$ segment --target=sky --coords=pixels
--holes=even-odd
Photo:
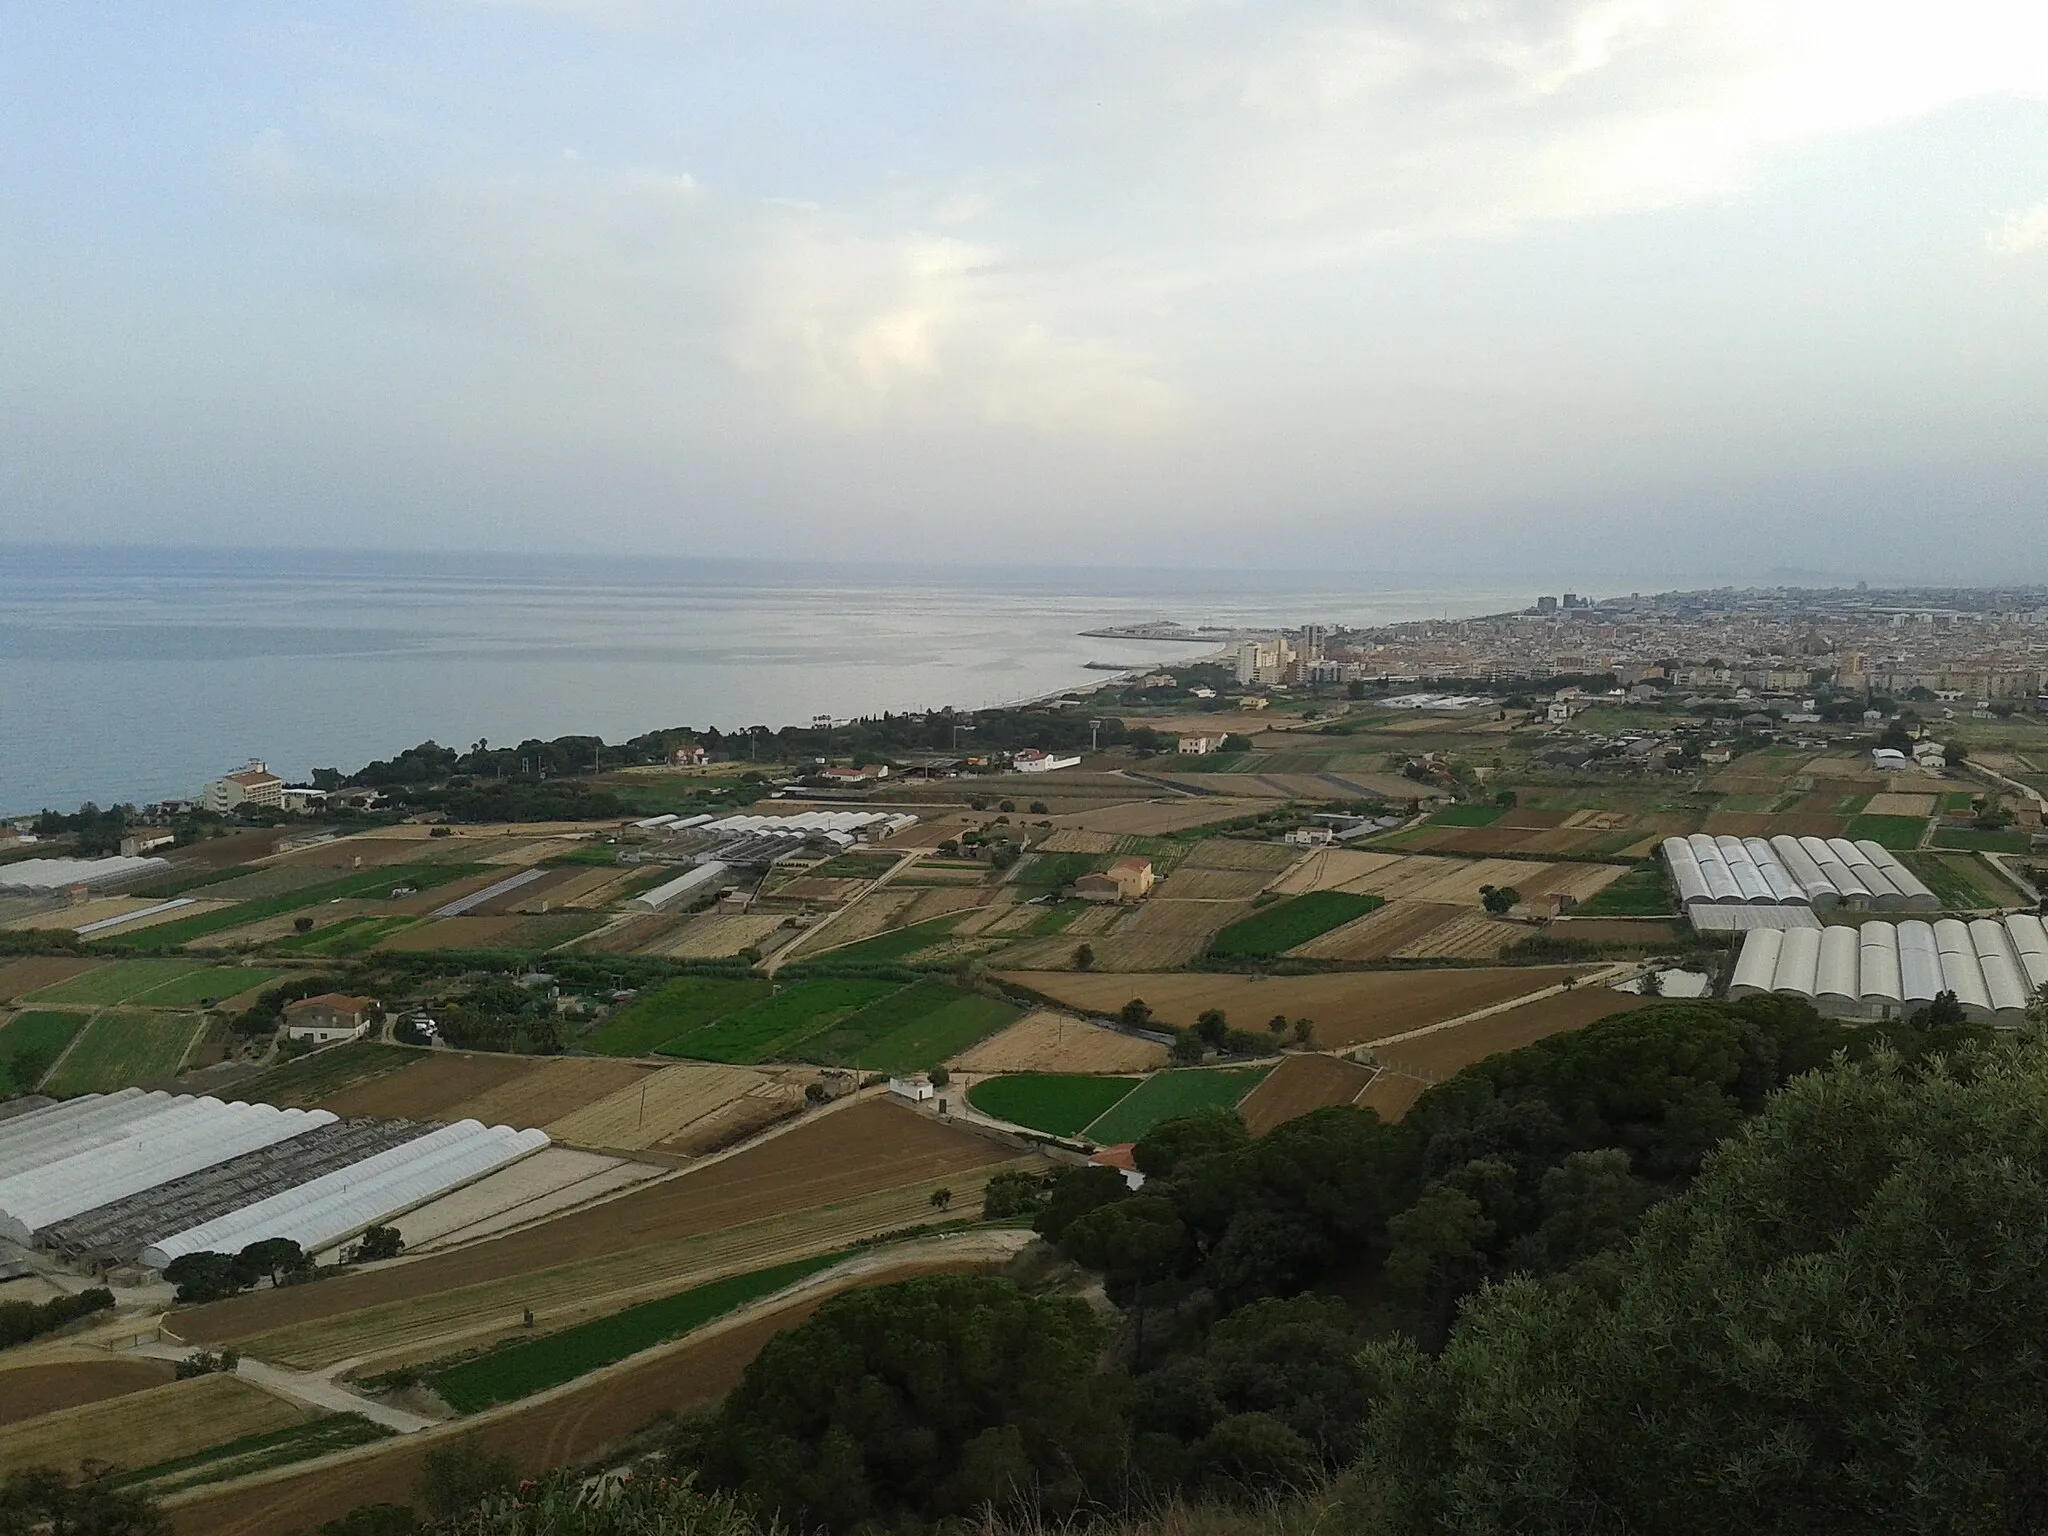
[[[2048,580],[2048,7],[2035,0],[1380,0],[872,0],[867,5],[579,0],[173,6],[81,1],[0,9],[0,542],[524,551],[1512,574],[1535,565],[1715,578],[1794,572],[1880,580]]]

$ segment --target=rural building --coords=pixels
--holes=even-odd
[[[1134,1144],[1122,1144],[1099,1150],[1089,1158],[1091,1166],[1115,1168],[1122,1176],[1127,1189],[1134,1191],[1141,1189],[1146,1181],[1146,1175],[1136,1167],[1134,1155]]]
[[[1177,752],[1182,755],[1206,755],[1219,751],[1225,738],[1220,736],[1195,735],[1178,738]]]
[[[287,1038],[323,1044],[360,1038],[368,1033],[378,1007],[376,1000],[340,994],[324,994],[286,1004],[284,1011]]]
[[[252,761],[243,768],[205,785],[199,797],[203,808],[216,814],[227,814],[243,804],[275,809],[283,808],[283,780],[268,770],[262,761]]]
[[[1154,887],[1154,873],[1150,860],[1141,858],[1124,858],[1114,862],[1104,871],[1081,876],[1073,884],[1073,893],[1082,899],[1098,901],[1131,902],[1142,900]]]
[[[834,784],[861,784],[886,778],[890,772],[886,763],[857,767],[838,766],[823,768],[819,776]]]
[[[1078,755],[1058,756],[1033,748],[1027,748],[1016,753],[1011,763],[1016,772],[1035,773],[1049,772],[1078,766],[1082,760]]]
[[[156,849],[169,846],[175,843],[176,837],[172,831],[160,829],[127,834],[120,840],[119,853],[125,857],[136,857],[147,854]]]
[[[891,1077],[889,1084],[890,1094],[914,1102],[924,1102],[935,1098],[936,1090],[928,1077],[923,1074]]]
[[[1295,829],[1286,834],[1285,840],[1291,845],[1305,847],[1319,846],[1331,843],[1335,837],[1335,833],[1328,826],[1309,826]]]
[[[704,766],[709,762],[708,752],[702,746],[692,745],[675,748],[670,755],[670,763],[675,766]]]

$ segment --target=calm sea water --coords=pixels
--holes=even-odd
[[[1154,571],[929,569],[710,561],[124,550],[0,549],[0,814],[193,795],[204,781],[257,756],[292,780],[318,766],[353,767],[429,738],[454,745],[593,732],[613,741],[666,725],[770,726],[890,710],[997,704],[1101,679],[1085,662],[1172,662],[1199,653],[1194,646],[1082,638],[1081,630],[1162,617],[1224,625],[1374,622],[1521,607],[1530,593],[1377,583],[1369,576]]]

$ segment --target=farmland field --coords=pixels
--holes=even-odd
[[[304,1286],[258,1291],[174,1314],[171,1326],[182,1338],[213,1343],[392,1303],[412,1304],[462,1287],[513,1278],[793,1214],[942,1176],[959,1176],[1003,1162],[1010,1154],[986,1140],[877,1099],[815,1114],[789,1132],[687,1174],[521,1231],[443,1254]]]
[[[1927,885],[1947,910],[1966,910],[2002,905],[2013,900],[2017,894],[1976,855],[1966,852],[1905,852],[1898,857]]]
[[[205,1025],[189,1015],[157,1015],[126,1011],[98,1013],[45,1084],[47,1091],[60,1098],[88,1092],[109,1092],[127,1086],[149,1083],[174,1076],[204,1032]]]
[[[967,1102],[983,1114],[1052,1135],[1073,1137],[1138,1087],[1137,1080],[1128,1078],[1047,1074],[1022,1074],[984,1080],[968,1090]]]
[[[99,1360],[72,1360],[21,1367],[0,1373],[0,1428],[63,1409],[75,1408],[167,1384],[174,1378],[171,1362],[146,1359],[109,1359]]]
[[[579,1043],[585,1049],[613,1056],[646,1055],[665,1042],[688,1031],[769,996],[770,985],[766,980],[684,976],[641,995]]]
[[[888,1072],[926,1071],[1014,1021],[1018,1011],[1006,1003],[935,980],[925,980],[891,994],[849,1016],[830,1029],[803,1042],[800,1054],[821,1063]]]
[[[536,1339],[520,1341],[429,1375],[428,1382],[456,1411],[470,1414],[500,1403],[518,1400],[692,1331],[710,1321],[833,1265],[846,1255],[825,1253],[756,1271],[734,1275]]]
[[[487,1124],[543,1127],[608,1096],[639,1083],[659,1070],[636,1062],[601,1059],[560,1057],[528,1062],[531,1070],[452,1106],[447,1112],[451,1118],[475,1118]]]
[[[430,1120],[463,1118],[451,1110],[468,1100],[534,1072],[539,1063],[529,1058],[502,1054],[434,1051],[423,1053],[400,1071],[336,1090],[323,1099],[321,1106],[341,1116]]]
[[[1894,852],[1915,849],[1926,826],[1926,817],[1867,813],[1853,816],[1849,821],[1845,836],[1852,840],[1871,840]]]
[[[1105,1144],[1133,1143],[1167,1120],[1208,1109],[1233,1107],[1261,1083],[1274,1069],[1272,1067],[1183,1069],[1152,1075],[1085,1129],[1089,1139]]]
[[[1506,1011],[1372,1049],[1372,1058],[1397,1072],[1429,1082],[1439,1081],[1489,1056],[1517,1049],[1553,1035],[1580,1029],[1597,1020],[1648,1005],[1653,1000],[1600,987],[1587,987],[1539,999]]]
[[[1167,1048],[1158,1042],[1142,1039],[1062,1013],[1039,1009],[954,1058],[952,1065],[961,1072],[984,1073],[1048,1072],[1113,1074],[1142,1072],[1166,1065]]]
[[[332,957],[357,955],[366,952],[387,938],[416,924],[420,919],[409,916],[379,916],[358,913],[331,926],[304,934],[293,934],[275,941],[270,948],[288,953]]]
[[[1552,966],[1368,972],[1298,976],[1251,976],[1235,974],[1120,974],[1101,972],[1006,972],[999,978],[1084,1012],[1113,1016],[1130,998],[1143,998],[1163,1022],[1188,1028],[1206,1008],[1220,1008],[1240,1027],[1255,1027],[1277,1013],[1313,1020],[1315,1043],[1327,1048],[1354,1045],[1546,990],[1585,970]]]
[[[709,1114],[771,1083],[765,1075],[744,1068],[706,1065],[664,1067],[543,1126],[553,1139],[577,1145],[639,1151],[670,1139]]]
[[[193,960],[121,960],[85,974],[43,989],[24,1000],[33,1002],[107,1006],[129,1001],[141,993],[209,968]]]
[[[739,955],[742,951],[756,947],[782,927],[784,919],[777,915],[727,915],[707,914],[691,918],[679,932],[666,939],[650,951],[674,958],[716,959]]]
[[[87,972],[105,965],[101,960],[49,956],[19,959],[0,965],[0,1001],[6,1001],[75,979]]]
[[[330,1047],[286,1065],[270,1069],[251,1080],[235,1085],[237,1097],[284,1107],[318,1107],[329,1097],[387,1075],[399,1073],[428,1054],[419,1048],[362,1041]]]
[[[2026,830],[1994,831],[1971,827],[1957,828],[1943,827],[1934,834],[1934,846],[1941,849],[2024,854],[2029,851],[2030,835]]]
[[[111,947],[174,946],[271,917],[292,913],[339,898],[388,897],[389,891],[406,884],[422,892],[480,872],[472,866],[424,863],[353,872],[345,877],[308,886],[269,899],[247,901],[182,921],[111,936],[101,942]]]
[[[806,950],[805,960],[826,959],[835,964],[886,964],[900,961],[920,950],[941,942],[951,933],[955,918],[943,917],[890,931],[836,948]],[[837,936],[839,924],[825,933],[828,943]]]
[[[37,1463],[73,1467],[81,1458],[98,1457],[132,1469],[149,1466],[235,1440],[245,1435],[279,1429],[301,1422],[308,1415],[279,1398],[225,1374],[211,1374],[52,1413],[0,1430],[0,1475]]]
[[[1654,860],[1646,860],[1603,889],[1582,900],[1576,908],[1576,916],[1658,916],[1670,914],[1678,910],[1676,898],[1662,869]]]
[[[138,1469],[129,1481],[157,1496],[248,1476],[393,1437],[396,1432],[357,1413],[330,1413],[276,1430],[256,1433]]]
[[[83,1026],[88,1016],[84,1013],[33,1010],[17,1014],[0,1026],[0,1089],[27,1093],[37,1085],[33,1082],[15,1082],[12,1077],[12,1060],[21,1053],[42,1061],[44,1072],[55,1062]]]
[[[1422,1079],[1387,1070],[1380,1070],[1356,1101],[1358,1107],[1371,1109],[1391,1123],[1400,1120],[1431,1085]]]
[[[1476,828],[1490,826],[1507,814],[1506,807],[1487,805],[1459,805],[1449,807],[1430,816],[1426,825]]]
[[[1319,1108],[1351,1104],[1372,1080],[1373,1070],[1341,1058],[1319,1054],[1291,1054],[1238,1104],[1239,1115],[1253,1136],[1263,1135],[1274,1127]]]
[[[219,1001],[268,986],[290,973],[274,969],[230,967],[209,967],[176,978],[122,1000],[146,1007],[164,1009],[186,1008]]]
[[[409,1254],[418,1254],[504,1232],[560,1213],[660,1174],[659,1167],[555,1144],[404,1213],[389,1222],[400,1232]]]
[[[809,1037],[838,1023],[848,1015],[899,989],[898,982],[832,979],[799,982],[778,994],[679,1034],[658,1047],[661,1053],[740,1065],[761,1061],[794,1051]]]
[[[1208,954],[1222,958],[1272,958],[1327,931],[1362,916],[1384,904],[1383,898],[1337,891],[1317,891],[1269,906],[1221,930],[1209,943]]]

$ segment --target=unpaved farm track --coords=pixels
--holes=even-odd
[[[522,1231],[453,1252],[313,1285],[262,1291],[170,1315],[167,1327],[180,1338],[209,1344],[348,1313],[696,1236],[1004,1161],[1011,1155],[991,1142],[878,1099],[817,1115],[809,1123],[694,1172]]]

